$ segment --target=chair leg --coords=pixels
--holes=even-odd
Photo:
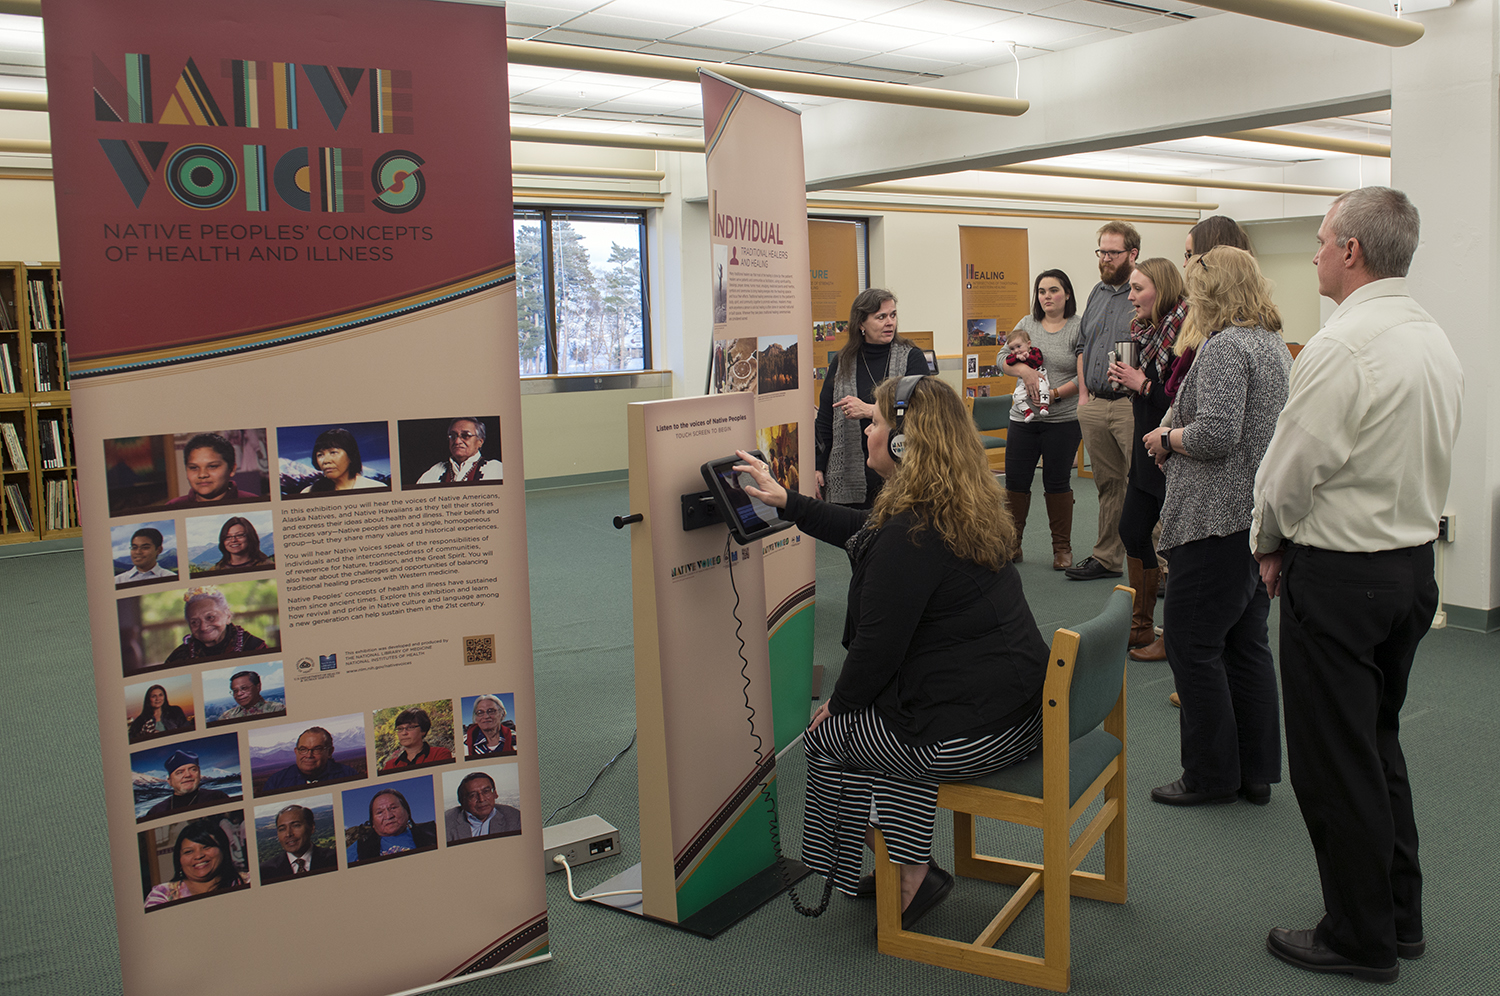
[[[879,827],[870,827],[869,841],[874,855],[874,872],[876,883],[876,901],[878,946],[883,950],[886,943],[901,931],[901,897],[900,866],[891,861]]]

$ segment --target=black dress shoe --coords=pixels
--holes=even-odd
[[[1425,952],[1425,937],[1421,937],[1411,941],[1403,941],[1398,937],[1396,946],[1398,957],[1402,959],[1414,960],[1422,957]]]
[[[1193,806],[1207,804],[1218,804],[1234,802],[1238,795],[1233,792],[1202,792],[1190,789],[1182,778],[1168,784],[1154,788],[1150,792],[1153,801],[1164,804],[1179,806]]]
[[[1271,798],[1271,786],[1266,783],[1258,783],[1244,782],[1239,788],[1238,795],[1253,804],[1263,806],[1268,804]]]
[[[1317,939],[1315,930],[1291,930],[1283,928],[1272,928],[1267,939],[1267,949],[1275,957],[1298,968],[1313,972],[1339,974],[1346,974],[1363,981],[1391,984],[1397,981],[1399,974],[1399,963],[1386,967],[1367,966],[1353,961],[1339,954]]]
[[[1065,576],[1071,580],[1095,580],[1103,578],[1118,578],[1122,576],[1121,572],[1110,570],[1091,556],[1065,571]]]
[[[954,882],[953,876],[932,862],[929,862],[928,871],[912,900],[902,915],[902,930],[909,930],[923,916],[929,912],[945,898],[952,889]]]

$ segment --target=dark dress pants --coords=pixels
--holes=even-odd
[[[1429,629],[1438,601],[1432,545],[1368,554],[1335,552],[1291,546],[1284,556],[1280,641],[1290,778],[1316,854],[1326,911],[1317,934],[1333,950],[1360,963],[1380,967],[1396,964],[1396,938],[1411,941],[1423,937],[1418,840],[1406,763],[1399,739],[1399,718],[1416,649]]]
[[[1280,781],[1280,742],[1277,685],[1267,628],[1269,598],[1248,545],[1248,530],[1184,543],[1169,551],[1172,579],[1165,601],[1163,628],[1166,652],[1180,700],[1181,763],[1188,788],[1202,792],[1236,792],[1243,783],[1275,783]]]

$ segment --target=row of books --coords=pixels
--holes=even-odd
[[[39,435],[38,439],[43,469],[62,469],[68,465],[68,450],[64,442],[71,437],[71,413],[68,413],[68,426],[63,425],[63,416],[45,417],[39,419],[38,427]]]
[[[57,280],[57,307],[55,312],[45,280],[27,279],[26,284],[32,319],[31,326],[36,329],[49,330],[62,327],[61,318],[62,284],[60,276]]]
[[[49,341],[37,341],[32,344],[36,389],[40,392],[56,391],[69,389],[69,380],[67,346],[65,342],[60,344],[60,351]]]
[[[72,528],[79,524],[76,509],[76,481],[50,478],[45,480],[45,506],[46,528],[52,530]]]
[[[0,437],[3,437],[4,447],[10,458],[10,469],[21,471],[29,470],[26,454],[17,426],[11,422],[0,422]]]
[[[11,305],[7,302],[2,294],[0,294],[0,330],[15,330],[17,326],[12,314]]]
[[[26,532],[34,531],[34,524],[31,518],[22,487],[19,483],[7,483],[4,487],[5,493],[17,531]]]
[[[12,354],[9,342],[0,342],[0,393],[19,393],[19,379]]]

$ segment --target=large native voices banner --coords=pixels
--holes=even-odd
[[[710,208],[714,313],[711,393],[742,392],[754,394],[757,442],[779,482],[792,491],[812,489],[815,439],[811,350],[813,342],[807,214],[800,115],[784,105],[714,74],[700,70]],[[776,748],[784,749],[805,728],[810,711],[815,567],[815,551],[798,530],[788,530],[763,543]]]
[[[548,940],[539,805],[517,361],[504,11],[501,7],[403,0],[46,0],[47,53],[55,183],[72,352],[76,446],[117,918],[126,995],[201,993],[225,986],[226,950],[257,953],[241,969],[259,990],[327,996],[400,992],[546,957]]]

